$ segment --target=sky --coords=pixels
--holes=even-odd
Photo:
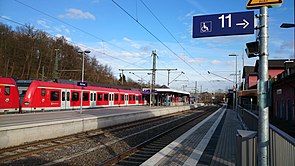
[[[64,36],[70,43],[91,51],[90,56],[95,57],[99,62],[110,66],[114,75],[119,77],[120,69],[152,69],[152,63],[151,53],[154,49],[157,54],[157,69],[178,69],[170,72],[169,83],[170,88],[188,91],[194,91],[197,84],[197,91],[215,92],[219,89],[225,91],[233,86],[233,82],[227,80],[235,80],[235,72],[236,58],[227,55],[232,54],[238,55],[237,59],[238,71],[242,72],[243,64],[247,66],[254,66],[257,58],[248,58],[245,54],[245,43],[256,41],[256,34],[228,36],[201,38],[192,38],[192,21],[194,16],[251,11],[259,15],[259,9],[247,10],[246,6],[247,0],[237,0],[233,1],[225,0],[208,0],[204,1],[196,0],[38,0],[0,0],[0,22],[15,27],[21,24],[29,24],[56,37]],[[294,0],[285,0],[280,7],[269,8],[269,59],[283,59],[294,58],[294,28],[284,29],[279,27],[283,23],[294,23]],[[147,82],[151,80],[150,71],[124,71],[127,77],[137,81]],[[168,85],[168,71],[156,71],[156,83],[162,85]],[[255,19],[255,26],[259,21]],[[208,74],[208,71],[217,75]]]

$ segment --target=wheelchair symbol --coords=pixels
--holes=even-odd
[[[211,32],[212,30],[212,22],[211,21],[208,21],[204,22],[200,22],[200,32],[203,33]]]

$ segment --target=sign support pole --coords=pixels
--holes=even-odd
[[[156,58],[157,56],[156,51],[152,51],[152,55],[151,55],[153,58],[153,64],[152,75],[152,79],[151,92],[149,92],[153,95],[151,95],[152,99],[152,106],[155,106],[155,87],[156,71]]]
[[[268,7],[266,6],[262,6],[264,7],[260,7],[260,34],[259,38],[260,44],[259,67],[259,110],[258,133],[258,165],[261,166],[268,166],[269,164],[268,149],[269,151],[269,109],[267,100],[268,98]]]

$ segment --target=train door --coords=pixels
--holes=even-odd
[[[128,105],[128,94],[125,94],[125,100],[124,104],[127,105]]]
[[[96,106],[96,93],[94,91],[90,91],[90,106],[91,108]]]
[[[110,93],[109,94],[109,106],[113,106],[114,104],[114,93],[112,92]]]
[[[135,96],[135,104],[138,105],[139,103],[139,95],[137,93]]]
[[[70,109],[70,90],[66,89],[62,89],[61,92],[62,92],[61,103],[61,109]]]

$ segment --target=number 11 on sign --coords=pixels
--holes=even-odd
[[[231,14],[230,14],[226,16],[225,15],[221,15],[221,16],[217,18],[220,20],[221,20],[221,28],[224,28],[225,24],[224,26],[225,22],[225,19],[229,20],[228,21],[228,27],[231,28]]]

